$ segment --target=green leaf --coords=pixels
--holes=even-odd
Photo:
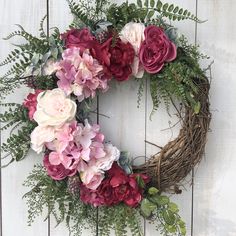
[[[151,216],[152,212],[157,209],[157,206],[153,203],[147,199],[143,199],[141,203],[141,212],[143,216],[147,218]]]
[[[181,15],[183,12],[183,8],[181,8],[178,13]]]
[[[148,194],[151,195],[155,195],[160,191],[156,188],[154,187],[152,187],[148,189]]]
[[[149,19],[153,17],[155,13],[155,12],[156,11],[152,10],[148,12],[147,17]]]
[[[179,8],[180,7],[176,6],[173,11],[175,13],[177,13],[179,9]]]
[[[201,107],[201,106],[200,102],[197,102],[194,106],[194,112],[195,114],[199,114]]]
[[[173,212],[169,210],[164,210],[162,214],[163,218],[168,225],[174,225],[175,223],[175,216]]]
[[[149,4],[149,0],[145,0],[144,5],[144,6],[148,8]]]
[[[150,0],[150,5],[153,9],[155,5],[155,0]]]
[[[175,5],[171,4],[168,9],[169,12],[172,12],[174,8],[174,6]]]
[[[138,175],[136,176],[136,180],[138,184],[138,185],[140,188],[144,188],[145,187],[145,183],[143,179],[140,175]]]
[[[153,196],[149,197],[149,200],[158,205],[161,206],[167,205],[170,201],[168,197],[166,196],[154,195],[156,196]]]
[[[185,10],[183,14],[185,17],[187,15],[188,11],[189,10]]]
[[[137,3],[138,7],[142,8],[142,0],[137,0]]]
[[[178,204],[176,204],[172,202],[170,202],[168,206],[170,211],[172,211],[174,213],[178,213],[179,209],[177,205]]]
[[[162,5],[162,2],[159,0],[158,1],[156,5],[157,10],[160,11],[162,7],[163,3]]]
[[[166,11],[168,9],[169,5],[170,4],[166,3],[163,5],[163,11]]]

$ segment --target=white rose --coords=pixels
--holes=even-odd
[[[34,151],[38,153],[38,154],[43,151],[45,143],[53,141],[55,138],[55,128],[53,127],[48,126],[44,127],[40,126],[37,126],[33,131],[31,134],[31,147]]]
[[[113,162],[118,160],[120,156],[120,152],[116,147],[111,144],[105,144],[105,146],[104,150],[106,154],[105,157],[97,159],[96,161],[96,165],[98,169],[105,171],[109,170],[112,166]]]
[[[66,96],[63,90],[56,88],[58,89],[49,90],[45,92],[43,92],[38,95],[37,102],[37,109],[34,115],[34,119],[39,125],[40,126],[60,126],[64,124],[65,122],[70,121],[75,118],[76,110],[76,103],[70,99],[66,97]]]
[[[135,54],[134,62],[132,66],[132,74],[137,78],[142,78],[144,73],[144,69],[143,68],[140,64],[138,55],[141,44],[144,40],[145,38],[144,33],[145,29],[145,25],[141,23],[140,23],[128,22],[121,31],[120,33],[120,37],[122,41],[127,43],[128,42],[132,45],[135,51],[136,56]]]
[[[140,46],[142,42],[145,38],[144,34],[145,26],[144,24],[140,23],[128,22],[121,31],[120,33],[120,37],[123,42],[129,42],[134,48],[136,54],[138,54]]]

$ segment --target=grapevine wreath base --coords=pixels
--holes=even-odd
[[[198,84],[199,90],[197,96],[201,106],[201,111],[196,115],[192,108],[185,106],[184,117],[178,109],[178,113],[182,122],[182,127],[177,138],[167,143],[161,150],[161,151],[154,155],[144,164],[140,166],[135,166],[132,168],[138,172],[147,173],[152,179],[158,189],[163,190],[173,190],[173,186],[176,192],[180,191],[177,186],[201,160],[204,153],[205,146],[211,118],[211,114],[209,108],[209,91],[210,85],[208,79],[204,78],[203,80],[195,79],[195,83]]]
[[[11,129],[10,136],[2,146],[3,160],[10,160],[7,164],[25,159],[31,147],[37,154],[43,154],[41,164],[36,165],[23,184],[31,190],[23,196],[28,206],[28,221],[29,225],[47,209],[47,220],[51,214],[55,217],[57,224],[65,222],[71,235],[80,236],[83,228],[91,228],[98,236],[109,236],[113,229],[117,236],[126,236],[130,231],[133,236],[142,236],[143,232],[140,221],[143,217],[148,221],[156,223],[158,231],[163,235],[186,236],[186,226],[179,214],[179,208],[162,191],[180,193],[180,183],[201,159],[203,155],[211,116],[209,108],[209,94],[210,84],[206,74],[210,67],[204,70],[200,67],[200,60],[208,58],[200,53],[197,46],[189,44],[186,37],[178,35],[177,30],[171,23],[176,20],[192,20],[199,23],[198,19],[187,10],[167,3],[163,4],[160,0],[139,0],[135,3],[111,4],[108,0],[80,1],[67,0],[74,19],[68,30],[62,34],[57,28],[51,29],[50,35],[44,31],[44,18],[40,24],[40,37],[36,37],[29,33],[21,26],[6,38],[23,37],[26,43],[15,48],[0,65],[12,65],[7,73],[0,78],[0,91],[1,105],[5,110],[0,116],[0,122],[5,123],[1,130]],[[144,89],[144,81],[148,81],[154,112],[163,100],[168,110],[171,104],[175,107],[182,126],[178,137],[164,146],[143,165],[133,167],[126,151],[121,151],[105,139],[99,125],[91,122],[90,116],[93,112],[93,102],[97,95],[108,90],[111,80],[124,83],[130,79],[135,79],[140,85],[138,92],[139,103]],[[2,102],[8,95],[25,85],[32,89],[22,103]],[[182,103],[179,111],[173,100]]]

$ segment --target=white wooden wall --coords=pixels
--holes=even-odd
[[[185,188],[182,195],[171,197],[180,205],[181,214],[187,223],[188,236],[236,236],[236,228],[235,202],[236,196],[235,182],[236,176],[236,109],[236,81],[233,77],[236,73],[236,29],[235,24],[236,0],[167,0],[190,10],[195,13],[202,19],[209,19],[206,23],[197,26],[192,22],[181,22],[177,24],[181,32],[188,36],[190,42],[199,43],[203,51],[212,57],[214,61],[213,70],[213,78],[211,86],[211,106],[213,118],[209,135],[205,158],[195,170],[194,186],[191,185],[191,175],[187,178]],[[157,150],[143,141],[147,140],[160,145],[164,144],[178,133],[178,129],[162,131],[170,126],[169,119],[174,125],[175,117],[170,118],[166,114],[164,107],[160,108],[151,121],[149,119],[151,108],[150,94],[145,92],[140,109],[137,108],[137,93],[138,85],[134,80],[122,83],[112,83],[110,90],[99,98],[99,112],[111,117],[109,119],[101,116],[99,120],[106,137],[122,150],[129,150],[134,157],[153,154]],[[9,167],[1,170],[0,236],[67,236],[68,232],[64,225],[54,228],[55,223],[53,219],[44,223],[42,218],[37,219],[32,227],[27,227],[27,208],[21,197],[28,190],[22,187],[22,183],[32,168],[33,164],[42,161],[41,157],[31,153],[25,161],[13,164]],[[36,35],[40,20],[45,14],[49,14],[49,27],[57,26],[63,31],[72,19],[65,0],[0,0],[0,39],[15,29],[14,23],[21,24],[29,31]],[[10,43],[0,40],[0,59],[2,60],[12,47]],[[144,231],[145,236],[157,235],[153,227],[144,222]],[[21,101],[28,90],[9,96],[9,100],[16,100]],[[1,135],[3,142],[8,136],[4,131]],[[91,232],[86,231],[83,235],[90,236]],[[138,161],[142,162],[146,158],[142,157]]]

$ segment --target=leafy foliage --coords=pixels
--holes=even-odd
[[[11,156],[11,160],[10,160],[9,164],[14,161],[19,161],[25,158],[27,155],[30,148],[30,135],[36,125],[35,122],[33,122],[29,121],[28,117],[28,113],[27,109],[22,106],[23,105],[12,103],[11,103],[0,104],[9,110],[6,111],[2,114],[0,114],[0,122],[5,123],[7,123],[0,129],[3,130],[7,129],[11,127],[12,127],[10,137],[5,141],[7,142],[2,144],[2,150],[5,154],[7,156]]]
[[[73,196],[68,192],[67,183],[66,181],[56,181],[50,178],[46,173],[45,169],[40,165],[36,165],[31,173],[23,185],[32,189],[24,195],[28,206],[28,224],[31,225],[37,216],[44,213],[46,210],[47,214],[46,219],[51,214],[56,218],[57,225],[64,221],[65,221],[68,228],[70,232],[74,235],[81,235],[81,229],[84,227],[90,227],[94,228],[96,223],[96,212],[92,207],[85,205],[79,200],[79,196]]]
[[[200,104],[196,97],[199,89],[195,82],[195,78],[205,79],[205,72],[200,68],[199,63],[200,58],[205,60],[206,56],[200,53],[197,46],[191,45],[188,44],[186,38],[182,37],[178,40],[180,45],[177,52],[178,56],[174,61],[165,65],[161,72],[156,75],[150,76],[150,93],[152,98],[153,104],[153,109],[152,114],[156,111],[160,104],[162,100],[163,100],[168,110],[173,98],[176,98],[187,106],[192,107],[195,113],[199,113],[200,108]]]
[[[175,236],[182,235],[182,236],[186,235],[186,231],[185,224],[181,218],[178,213],[179,211],[178,207],[175,203],[171,202],[169,198],[167,196],[161,195],[159,194],[157,189],[153,187],[151,187],[148,191],[146,198],[142,200],[141,207],[141,211],[143,215],[151,221],[156,221],[157,218],[160,223],[157,227],[157,231],[158,230],[164,235],[177,235]]]

